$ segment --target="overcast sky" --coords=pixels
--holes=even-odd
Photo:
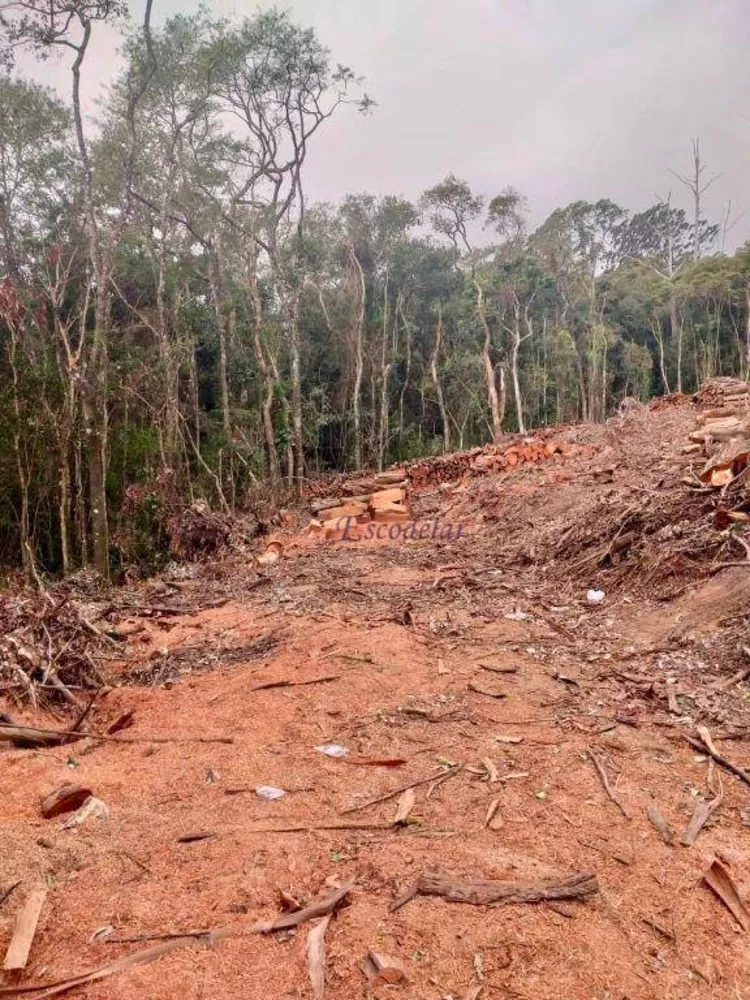
[[[733,216],[748,210],[729,235],[728,247],[750,238],[750,0],[293,0],[276,5],[290,10],[300,23],[314,27],[336,61],[353,66],[379,105],[368,118],[346,108],[321,131],[310,157],[307,184],[311,200],[336,200],[348,192],[397,193],[413,199],[452,170],[488,197],[510,184],[529,197],[531,224],[541,222],[554,208],[574,200],[607,197],[633,210],[642,209],[673,189],[676,200],[687,207],[688,199],[668,170],[689,170],[691,137],[699,136],[710,172],[722,174],[705,197],[707,213],[718,221],[731,198]],[[99,28],[85,72],[88,99],[106,82],[117,64],[115,33]],[[248,14],[272,4],[214,0],[207,5],[220,13]],[[154,0],[154,20],[198,5],[190,0]],[[68,86],[63,65],[42,69],[49,82]],[[140,0],[130,0],[134,18],[141,16]]]

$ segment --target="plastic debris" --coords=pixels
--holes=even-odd
[[[257,787],[255,790],[258,797],[268,800],[274,800],[282,798],[287,794],[285,790],[272,786],[267,786],[263,785]]]
[[[329,757],[336,758],[342,758],[348,756],[348,750],[343,746],[336,744],[325,744],[327,745],[316,746],[315,749],[319,752]]]

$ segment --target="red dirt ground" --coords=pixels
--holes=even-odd
[[[3,790],[0,835],[0,888],[24,880],[0,912],[0,946],[5,947],[27,890],[45,881],[50,890],[23,982],[52,982],[148,946],[106,939],[252,923],[279,913],[280,890],[308,902],[355,874],[357,885],[327,928],[326,998],[402,997],[406,1000],[524,997],[535,1000],[739,1000],[750,995],[748,939],[701,878],[714,856],[724,859],[745,899],[750,897],[749,787],[722,771],[724,802],[691,849],[678,843],[698,798],[708,793],[708,764],[681,739],[702,720],[715,732],[740,717],[750,695],[747,683],[719,696],[710,687],[742,666],[713,641],[720,626],[746,615],[750,599],[750,572],[730,568],[660,601],[614,568],[569,571],[535,555],[518,562],[519,543],[544,545],[557,517],[570,525],[612,500],[612,486],[592,476],[589,464],[534,469],[476,481],[417,501],[465,524],[460,540],[385,544],[294,541],[260,587],[248,568],[231,562],[205,571],[181,589],[197,602],[223,591],[229,602],[188,616],[151,617],[132,638],[123,680],[136,662],[153,686],[117,686],[98,704],[91,727],[101,730],[127,709],[136,721],[122,736],[145,738],[143,743],[80,742],[52,750],[2,750]],[[288,934],[236,937],[209,948],[195,945],[69,994],[95,1000],[257,1000],[312,997],[305,956],[309,923]],[[587,902],[483,907],[419,897],[392,914],[388,905],[426,871],[468,878],[519,879],[570,874],[594,868],[601,892]],[[680,409],[644,418],[629,429],[589,429],[589,437],[631,490],[658,490],[657,458],[676,453],[691,415]],[[342,817],[342,810],[445,767],[449,761],[465,767],[428,796],[428,785],[417,788],[416,822],[403,829],[268,833],[262,826],[391,822],[396,800]],[[111,816],[68,831],[39,812],[39,798],[66,780],[85,784],[110,806]],[[370,988],[359,966],[368,948],[402,958],[410,982]],[[403,757],[407,764],[394,770],[327,758],[314,748],[328,742],[344,744],[352,757]],[[588,751],[599,756],[632,818],[627,820],[605,794]],[[645,815],[655,802],[675,829],[675,846],[665,845]],[[266,680],[311,680],[333,673],[339,679],[309,686],[250,690]],[[234,743],[156,743],[150,737],[233,737]],[[668,713],[664,679],[675,678],[683,717]],[[253,790],[262,783],[287,789],[284,799],[264,802]],[[742,741],[718,744],[736,764],[748,760]],[[499,797],[500,830],[484,828],[488,804]],[[608,595],[600,606],[586,601],[586,588],[600,585]],[[489,785],[481,759],[491,759],[501,780]],[[25,721],[57,726],[52,716],[25,712]],[[504,693],[501,700],[470,690],[470,683]],[[208,832],[212,838],[182,845],[179,836]],[[492,673],[483,666],[516,667],[515,674]],[[645,694],[631,677],[654,682]]]

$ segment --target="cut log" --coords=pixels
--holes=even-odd
[[[329,509],[325,513],[326,521],[335,520],[349,517],[357,519],[367,513],[367,505],[351,501]]]
[[[733,438],[724,445],[707,463],[699,475],[700,481],[719,487],[726,485],[747,466],[750,459],[750,439]]]
[[[394,485],[402,483],[407,477],[406,469],[401,468],[380,473],[374,478],[377,485]]]
[[[404,488],[397,487],[378,491],[372,494],[369,501],[370,507],[374,509],[393,503],[405,503],[406,495]]]
[[[411,515],[409,509],[402,504],[396,503],[389,503],[372,509],[372,517],[373,521],[381,523],[405,523],[411,520]]]

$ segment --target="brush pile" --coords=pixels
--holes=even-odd
[[[0,595],[0,690],[19,703],[29,702],[35,706],[65,703],[74,708],[82,707],[81,691],[99,688],[105,681],[96,661],[104,649],[113,645],[113,641],[86,618],[82,609],[72,600],[70,591],[60,595],[23,591],[12,595]]]

